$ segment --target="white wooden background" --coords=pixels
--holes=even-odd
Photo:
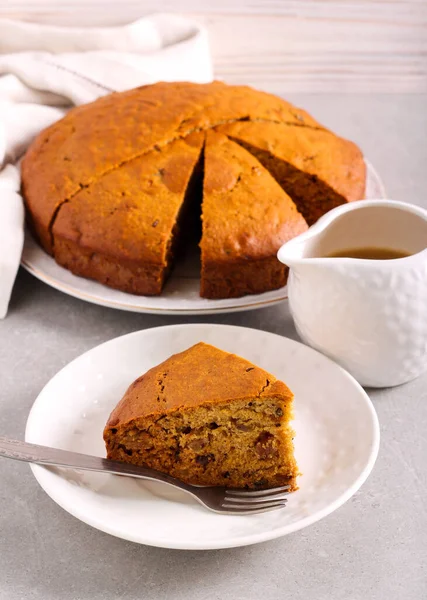
[[[206,24],[209,31],[217,76],[229,82],[250,84],[273,92],[384,92],[427,93],[427,0],[179,0],[67,0],[0,0],[0,17],[16,18],[52,24],[83,25],[110,25],[128,22],[149,13],[161,11],[182,13]]]

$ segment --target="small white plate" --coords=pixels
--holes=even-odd
[[[202,314],[213,314],[255,309],[278,303],[288,298],[286,287],[261,294],[250,295],[239,298],[211,300],[201,298],[199,294],[200,282],[198,257],[194,257],[174,270],[161,295],[162,296],[137,296],[112,289],[95,281],[76,276],[56,263],[53,258],[46,254],[27,231],[26,233],[22,261],[22,266],[43,282],[67,294],[92,303],[128,311],[157,314],[183,315]],[[385,191],[380,176],[367,160],[367,180],[366,199],[386,198]]]
[[[128,540],[154,546],[182,549],[212,549],[241,546],[269,540],[298,530],[319,520],[339,507],[354,494],[366,479],[375,462],[379,445],[379,428],[376,414],[368,396],[356,381],[338,365],[312,349],[287,338],[257,330],[225,325],[194,324],[153,328],[114,339],[87,352],[62,369],[43,389],[32,408],[27,424],[26,441],[105,457],[102,433],[109,414],[131,382],[154,365],[200,341],[211,343],[227,351],[234,352],[257,364],[285,381],[295,393],[296,456],[303,475],[299,479],[300,489],[291,495],[286,509],[253,516],[232,516],[213,514],[184,494],[159,483],[152,483],[99,473],[32,467],[35,476],[49,496],[72,515],[103,531]]]

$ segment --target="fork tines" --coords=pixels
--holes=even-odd
[[[249,512],[247,513],[271,510],[286,506],[287,499],[286,497],[289,493],[289,485],[286,485],[278,487],[264,490],[255,490],[227,489],[221,506],[231,512],[235,511],[241,513],[243,510]]]

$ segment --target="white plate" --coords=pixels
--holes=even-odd
[[[354,494],[366,479],[375,462],[379,444],[379,428],[376,413],[366,393],[350,375],[329,359],[310,348],[287,338],[258,330],[224,325],[192,324],[149,329],[114,339],[87,352],[62,369],[47,385],[36,400],[27,421],[26,441],[101,456],[105,455],[102,432],[110,412],[131,382],[154,365],[202,340],[247,358],[285,381],[295,393],[296,456],[303,475],[299,479],[300,490],[292,494],[285,509],[254,516],[233,516],[213,514],[184,494],[161,484],[98,473],[80,472],[32,466],[35,477],[53,500],[77,518],[103,531],[128,540],[154,546],[183,549],[212,549],[240,546],[269,540],[298,530],[319,520],[339,507]]]
[[[109,288],[97,282],[76,276],[56,263],[52,257],[45,253],[27,231],[22,258],[22,265],[36,277],[51,286],[67,294],[92,303],[129,311],[146,313],[179,315],[210,314],[256,309],[280,302],[287,298],[286,287],[261,294],[251,295],[236,299],[210,300],[201,298],[199,294],[199,262],[191,260],[175,269],[161,296],[154,297],[133,295]],[[367,184],[366,197],[370,199],[385,198],[384,186],[379,176],[367,160]]]

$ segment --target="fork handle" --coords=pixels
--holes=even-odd
[[[171,476],[149,468],[99,457],[48,447],[11,439],[0,437],[0,456],[17,460],[48,466],[54,466],[115,474],[162,482],[192,493],[191,487]]]

